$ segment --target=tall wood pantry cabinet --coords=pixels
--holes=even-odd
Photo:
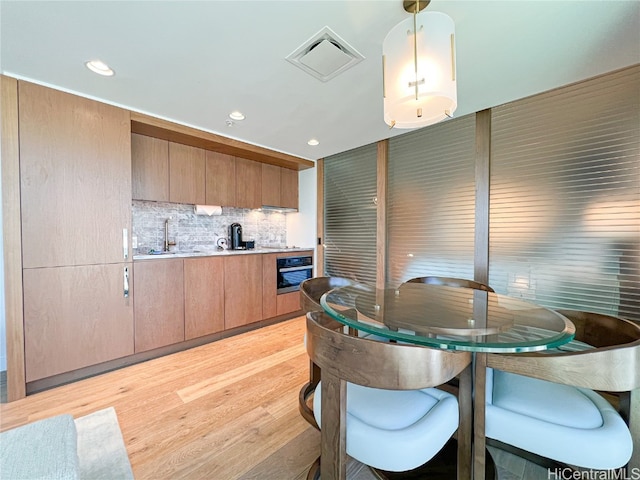
[[[132,256],[130,252],[131,210],[131,140],[129,111],[26,82],[20,81],[18,85],[20,165],[22,224],[25,349],[26,381],[30,382],[110,360],[133,354]]]

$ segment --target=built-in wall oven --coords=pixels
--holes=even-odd
[[[277,258],[277,294],[281,294],[298,291],[301,283],[305,280],[313,277],[313,257],[310,255],[302,255],[300,256],[293,256]]]

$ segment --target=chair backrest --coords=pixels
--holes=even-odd
[[[515,355],[497,354],[488,354],[487,366],[501,370],[559,383],[596,390],[615,392],[631,391],[640,388],[640,376],[638,372],[640,365],[640,325],[630,321],[607,315],[569,310],[557,310],[576,325],[576,340],[589,344],[595,348],[571,352],[559,351],[550,351],[538,353],[520,353]]]
[[[455,352],[411,345],[377,341],[345,334],[338,328],[340,324],[322,312],[308,312],[307,317],[307,350],[312,361],[319,365],[323,372],[348,382],[375,388],[403,390],[412,390],[441,385],[453,378],[465,369],[471,363],[471,354],[467,352]]]
[[[471,280],[455,278],[431,276],[426,276],[424,277],[418,277],[410,279],[405,283],[418,283],[438,285],[457,287],[463,287],[490,292],[495,292],[492,288],[485,284]]]
[[[352,285],[354,282],[348,279],[340,277],[328,277],[316,277],[305,280],[300,285],[300,305],[303,311],[307,312],[316,311],[321,311],[320,299],[322,295],[332,289]]]

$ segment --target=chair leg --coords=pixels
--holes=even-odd
[[[459,426],[457,432],[458,455],[457,476],[458,480],[467,479],[471,478],[472,439],[473,413],[472,386],[472,363],[459,374],[458,391],[459,413]]]
[[[322,391],[321,406],[321,479],[326,480],[345,480],[347,459],[346,450],[346,382],[333,375],[323,373],[321,387]]]
[[[640,389],[636,389],[629,392],[629,400],[628,423],[632,438],[634,439],[633,450],[632,456],[629,463],[629,471],[633,471],[633,469],[640,469]]]

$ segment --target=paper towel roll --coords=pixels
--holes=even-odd
[[[222,214],[222,206],[202,205],[194,205],[194,213],[197,215],[206,215],[211,216],[215,215],[218,216]]]

